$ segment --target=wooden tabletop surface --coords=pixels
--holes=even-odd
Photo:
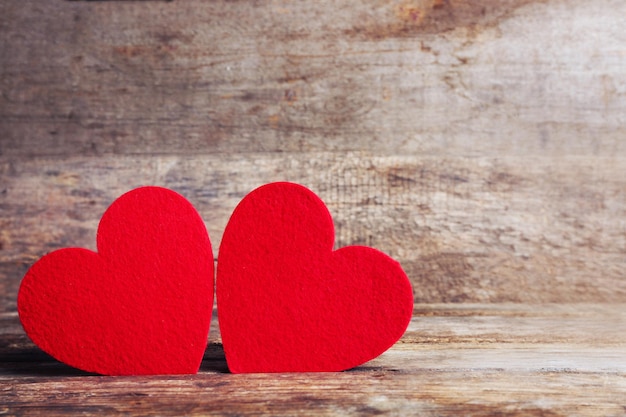
[[[59,363],[38,350],[25,336],[14,313],[3,313],[0,341],[0,413],[10,415],[229,415],[378,415],[473,416],[621,416],[626,414],[626,310],[623,305],[578,304],[573,305],[467,304],[416,304],[412,321],[405,335],[395,346],[378,358],[352,370],[338,373],[266,374],[228,374],[215,319],[210,336],[210,342],[199,374],[189,376],[109,377],[88,375]]]
[[[626,2],[619,0],[408,0],[320,1],[260,0],[89,1],[7,0],[0,1],[0,415],[243,415],[612,416],[626,416],[626,83]],[[215,257],[228,216],[246,193],[267,182],[288,180],[308,186],[326,202],[335,220],[336,248],[354,244],[374,246],[398,260],[413,283],[415,315],[404,338],[382,356],[354,370],[329,374],[229,375],[215,322],[199,375],[167,377],[105,377],[83,374],[54,361],[31,344],[20,327],[16,306],[17,287],[29,266],[46,252],[70,246],[94,249],[97,224],[107,206],[124,192],[142,185],[161,185],[178,191],[197,208],[209,230]]]

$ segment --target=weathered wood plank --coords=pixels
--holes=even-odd
[[[254,2],[193,0],[174,2],[62,2],[6,0],[0,3],[0,44],[2,91],[0,98],[0,154],[16,156],[85,154],[205,154],[243,152],[367,151],[378,154],[511,156],[516,155],[626,155],[624,114],[626,108],[623,17],[626,5],[622,0],[482,1],[394,0],[292,2],[267,0]]]
[[[411,374],[388,372],[353,372],[334,375],[281,375],[270,377],[259,375],[232,376],[215,374],[165,379],[159,378],[123,378],[115,379],[95,377],[53,378],[40,378],[16,385],[6,386],[3,411],[12,415],[100,415],[104,414],[151,415],[317,415],[359,415],[484,416],[619,416],[624,414],[624,374],[584,374],[574,372],[506,373],[495,371],[471,371],[437,372],[428,371]]]
[[[626,410],[626,310],[623,305],[428,305],[415,306],[415,316],[404,338],[387,353],[363,366],[347,372],[323,374],[282,374],[232,375],[227,373],[215,323],[210,337],[212,341],[199,374],[194,376],[140,377],[101,377],[85,375],[60,364],[41,353],[25,338],[14,315],[2,314],[3,333],[0,348],[0,397],[4,412],[12,415],[33,414],[59,415],[64,414],[129,413],[148,415],[198,415],[210,413],[217,415],[299,414],[308,415],[403,415],[410,414],[448,416],[464,415],[481,416],[592,416],[623,415]]]
[[[231,209],[245,193],[263,182],[288,179],[310,186],[328,202],[337,222],[337,246],[364,244],[376,246],[401,260],[414,283],[417,301],[623,301],[626,297],[624,270],[626,238],[624,183],[624,91],[622,1],[545,1],[367,1],[356,5],[346,2],[211,2],[20,2],[11,0],[0,3],[0,75],[3,81],[0,102],[0,262],[31,262],[46,251],[69,245],[92,247],[97,220],[111,200],[130,188],[150,183],[168,186],[182,192],[200,209],[217,246]]]
[[[181,192],[198,208],[212,237],[215,257],[226,222],[235,206],[246,193],[263,183],[280,180],[298,181],[314,189],[327,203],[336,221],[336,247],[360,243],[377,247],[401,261],[413,283],[417,302],[465,301],[470,302],[590,302],[626,300],[625,264],[626,260],[626,164],[624,158],[570,157],[447,158],[326,153],[290,154],[262,153],[252,154],[189,156],[125,156],[52,158],[14,161],[9,157],[0,158],[0,225],[0,262],[32,262],[45,252],[67,246],[94,248],[97,223],[105,208],[118,196],[133,187],[150,184],[167,186]],[[11,278],[19,280],[21,272],[14,271]]]

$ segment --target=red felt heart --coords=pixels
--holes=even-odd
[[[78,248],[60,249],[44,256],[29,269],[21,284],[18,296],[18,310],[21,322],[28,336],[43,350],[64,363],[86,371],[109,375],[186,374],[198,371],[206,346],[212,310],[213,290],[213,263],[211,245],[204,223],[197,212],[187,200],[173,191],[157,187],[142,187],[126,193],[114,202],[103,215],[98,228],[97,241],[98,253]]]
[[[369,247],[352,246],[333,251],[334,231],[332,219],[324,203],[312,192],[303,186],[284,182],[265,185],[248,194],[235,209],[226,228],[219,251],[217,273],[217,296],[220,328],[228,366],[232,373],[266,372],[342,371],[357,366],[381,354],[395,343],[404,333],[412,316],[413,298],[410,282],[398,263],[383,253]]]

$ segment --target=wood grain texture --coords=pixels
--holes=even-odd
[[[248,152],[368,151],[378,154],[405,154],[502,156],[507,155],[626,155],[624,112],[626,106],[623,21],[626,5],[620,0],[585,1],[581,0],[528,1],[386,0],[315,2],[266,1],[91,2],[59,2],[6,0],[0,6],[1,37],[0,46],[2,88],[0,118],[4,130],[0,150],[3,155],[132,154],[204,154]]]
[[[384,0],[307,2],[282,0],[87,1],[3,0],[0,4],[0,415],[126,414],[161,415],[302,415],[547,416],[620,416],[626,414],[626,193],[626,31],[622,30],[626,3],[619,0]],[[245,194],[265,182],[290,180],[309,186],[327,202],[336,222],[336,247],[359,243],[374,246],[399,259],[413,283],[415,298],[418,304],[407,335],[383,356],[351,372],[309,375],[229,375],[215,324],[200,374],[186,377],[108,378],[86,375],[53,361],[30,343],[19,326],[15,302],[20,279],[31,264],[44,253],[66,246],[94,248],[97,222],[108,205],[123,192],[140,185],[162,185],[180,192],[200,210],[217,250],[229,214]]]
[[[413,283],[417,302],[614,302],[626,300],[624,272],[626,247],[626,167],[621,158],[543,157],[473,158],[374,156],[361,153],[309,153],[302,155],[267,154],[182,156],[130,156],[76,157],[23,160],[16,163],[6,160],[1,166],[4,190],[0,195],[2,218],[0,262],[32,262],[45,252],[67,246],[94,248],[98,220],[111,201],[128,189],[147,184],[165,185],[182,193],[198,208],[211,234],[216,256],[224,227],[233,209],[245,194],[263,183],[285,179],[309,186],[326,201],[336,221],[336,247],[360,243],[376,247],[399,259]]]
[[[299,415],[322,415],[527,416],[617,416],[626,413],[626,317],[624,305],[477,305],[473,304],[439,305],[416,305],[414,317],[404,338],[384,355],[360,367],[343,373],[301,374],[266,374],[232,375],[227,372],[215,320],[210,337],[211,342],[199,374],[191,376],[147,377],[102,377],[86,375],[56,362],[37,350],[21,332],[15,315],[1,314],[3,333],[0,348],[0,411],[10,415],[126,414],[161,415],[258,415],[262,414]]]
[[[131,187],[154,183],[180,191],[200,210],[217,245],[231,210],[243,195],[264,182],[287,179],[308,185],[327,202],[337,222],[337,245],[366,244],[378,247],[401,261],[415,284],[416,300],[423,302],[554,301],[625,301],[626,222],[624,122],[626,72],[623,59],[622,1],[417,1],[315,2],[58,2],[6,0],[0,4],[2,94],[0,100],[0,262],[31,262],[45,252],[64,246],[92,247],[98,219],[108,204]]]

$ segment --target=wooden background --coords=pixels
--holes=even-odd
[[[104,410],[87,407],[85,386],[108,393],[110,412],[156,412],[149,398],[165,398],[190,380],[218,394],[211,408],[190,409],[189,413],[227,412],[223,397],[253,385],[273,386],[248,398],[242,413],[270,412],[263,400],[285,395],[276,411],[329,412],[320,402],[350,413],[508,415],[516,412],[539,415],[623,415],[626,411],[626,92],[626,2],[619,0],[397,0],[331,1],[265,0],[85,1],[3,0],[0,4],[0,306],[2,324],[0,399],[8,413],[49,412],[39,400],[67,413],[81,402],[83,412]],[[326,201],[336,221],[336,247],[360,243],[377,247],[400,261],[414,285],[417,315],[404,340],[362,373],[287,378],[223,376],[210,367],[195,379],[107,380],[78,376],[39,353],[22,332],[16,315],[15,294],[25,270],[42,254],[68,245],[95,249],[95,231],[102,212],[117,196],[136,186],[151,184],[169,187],[183,194],[199,209],[211,234],[215,255],[228,217],[239,200],[256,186],[281,179],[306,184]],[[361,382],[344,396],[324,397],[324,389],[340,390],[355,377]],[[463,358],[456,366],[443,366],[427,352]],[[514,329],[527,316],[538,318],[521,336]],[[128,383],[142,393],[134,407],[127,402]],[[558,351],[571,360],[567,366],[550,366]],[[209,349],[206,361],[223,363],[223,356]],[[576,327],[565,338],[556,335],[565,326]],[[396,394],[371,400],[377,389]],[[463,386],[468,379],[476,378],[476,391]],[[483,328],[481,316],[494,320],[490,329]],[[518,387],[520,381],[532,381],[534,389]],[[202,389],[184,397],[197,401]],[[504,359],[496,366],[491,360],[500,353]]]

